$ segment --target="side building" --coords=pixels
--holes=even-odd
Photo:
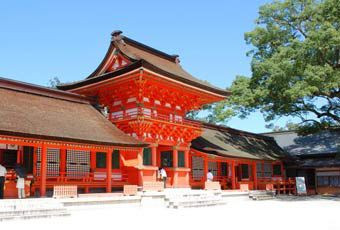
[[[110,122],[97,110],[93,106],[90,101],[84,96],[2,78],[0,80],[0,164],[4,165],[8,170],[5,186],[5,198],[17,198],[15,182],[15,169],[18,164],[24,168],[27,179],[26,193],[46,196],[52,190],[54,185],[77,185],[82,192],[89,192],[101,189],[110,193],[113,187],[118,187],[130,182],[127,176],[132,167],[127,167],[124,163],[141,151],[146,144],[127,135],[117,128]]]
[[[287,165],[287,176],[295,177],[296,176],[305,177],[306,184],[309,194],[340,194],[340,128],[335,129],[321,132],[305,136],[300,136],[295,132],[289,131],[266,133],[265,135],[273,137],[280,146],[293,157],[295,158],[295,163]]]
[[[293,192],[292,181],[288,181],[285,172],[285,163],[291,159],[277,144],[273,138],[261,135],[216,125],[207,124],[203,124],[203,132],[201,136],[192,141],[191,152],[191,186],[202,188],[206,179],[206,174],[209,170],[214,174],[215,180],[220,181],[221,187],[225,189],[258,190],[263,190],[268,189],[267,185],[273,185],[278,190],[285,192]]]

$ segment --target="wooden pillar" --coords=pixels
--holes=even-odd
[[[152,166],[155,166],[156,168],[157,164],[157,146],[153,146],[151,147],[152,161]]]
[[[35,145],[33,148],[33,175],[36,176],[37,176],[37,170],[36,172],[37,168],[36,170],[37,162],[37,148]]]
[[[139,148],[141,149],[138,149],[137,156],[137,168],[138,172],[137,170],[138,176],[138,184],[139,186],[143,186],[143,180],[144,182],[143,175],[144,175],[143,172],[142,167],[143,169],[143,148]]]
[[[173,151],[173,168],[177,168],[178,166],[178,152],[177,148],[174,148]]]
[[[281,166],[281,176],[284,181],[286,179],[286,175],[284,171],[284,166],[282,162],[280,162]]]
[[[208,166],[208,158],[204,158],[204,178],[203,176],[205,182],[207,180]]]
[[[41,174],[40,172],[41,178],[40,195],[41,197],[45,197],[46,195],[46,188],[47,170],[47,147],[44,143],[41,148]]]
[[[18,146],[17,153],[17,162],[15,163],[20,164],[21,164],[21,157],[22,147],[20,146]]]
[[[189,151],[191,150],[187,149],[189,150],[185,150],[184,153],[185,167],[185,168],[189,168]]]
[[[140,148],[137,153],[137,158],[138,166],[139,168],[143,166],[143,148]]]
[[[178,185],[178,172],[176,170],[178,167],[178,151],[177,147],[174,147],[173,152],[173,187],[177,187]]]
[[[252,165],[253,182],[254,184],[254,190],[256,190],[258,186],[257,175],[257,169],[256,171],[257,167],[256,167],[257,165],[255,161]]]
[[[91,172],[93,173],[96,167],[96,151],[92,151],[94,150],[90,151],[90,172]]]
[[[109,193],[112,191],[112,162],[112,151],[111,149],[107,151],[107,161],[106,163],[107,173],[106,177],[107,179],[106,192]]]
[[[233,190],[236,189],[236,179],[235,174],[236,176],[235,171],[235,163],[233,160],[231,163],[231,176],[232,188]]]
[[[68,150],[64,149],[61,149],[60,152],[60,175],[64,177],[65,175],[66,177],[66,163],[67,159],[66,152]]]

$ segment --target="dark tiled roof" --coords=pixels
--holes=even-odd
[[[107,53],[104,59],[97,69],[85,80],[69,84],[59,86],[60,89],[67,90],[77,88],[92,83],[91,78],[96,78],[96,82],[103,80],[100,71],[108,58],[109,58],[114,49],[118,50],[134,64],[139,62],[139,65],[132,65],[136,68],[143,67],[159,74],[205,90],[213,92],[222,96],[226,96],[230,94],[228,91],[216,87],[205,81],[201,81],[184,70],[180,65],[176,63],[176,57],[150,47],[124,36],[122,36],[124,42],[118,42],[112,41],[109,48]],[[127,68],[131,71],[131,65],[122,68]],[[111,77],[117,76],[113,73]],[[109,75],[105,74],[106,78]]]
[[[10,80],[1,78],[0,81],[0,134],[56,140],[79,142],[83,143],[124,146],[144,146],[144,144],[125,134],[117,128],[103,116],[100,112],[95,109],[85,97],[74,94]]]
[[[242,158],[262,160],[272,160],[283,159],[287,156],[282,149],[278,146],[273,138],[251,133],[216,125],[204,124],[203,133],[201,136],[192,141],[192,147],[200,151],[212,154],[228,157]]]
[[[333,157],[328,157],[326,158],[317,158],[305,159],[298,161],[298,166],[301,168],[313,168],[332,167],[340,167],[340,159]]]
[[[282,148],[286,151],[292,155],[300,156],[303,155],[321,154],[336,153],[340,153],[340,129],[336,129],[332,130],[322,131],[316,134],[312,134],[305,136],[298,136],[297,132],[288,131],[268,133],[263,134],[269,136],[274,137],[276,141],[280,146]]]

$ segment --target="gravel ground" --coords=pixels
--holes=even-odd
[[[98,228],[109,229],[115,229],[119,228],[130,229],[150,229],[165,230],[170,229],[174,230],[181,229],[204,229],[211,230],[212,228],[221,229],[249,229],[253,230],[262,229],[272,229],[277,230],[286,229],[306,229],[311,230],[318,229],[327,230],[329,229],[340,230],[340,199],[336,198],[308,197],[281,197],[277,199],[268,201],[234,200],[229,200],[226,205],[220,206],[201,208],[169,209],[158,206],[152,207],[121,206],[113,205],[84,207],[72,209],[70,217],[65,217],[41,219],[23,220],[0,222],[0,227],[9,227],[11,230],[16,229],[57,229],[62,230],[62,228],[81,230],[88,229],[97,230]]]

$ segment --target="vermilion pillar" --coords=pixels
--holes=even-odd
[[[173,187],[177,187],[178,185],[178,172],[176,170],[178,167],[178,151],[176,147],[174,147],[173,152]]]
[[[60,174],[63,176],[65,176],[66,168],[66,149],[61,149],[60,152]]]
[[[112,150],[108,150],[107,153],[107,166],[106,164],[107,172],[107,181],[106,192],[110,193],[112,190],[111,191],[112,185]]]
[[[254,190],[256,190],[258,186],[257,176],[256,163],[255,161],[252,165],[252,171],[254,183]]]
[[[189,168],[189,150],[185,150],[184,152],[185,164],[185,168]]]
[[[18,146],[17,155],[17,163],[16,161],[17,164],[21,164],[21,159],[22,153],[23,151],[21,146]]]
[[[47,170],[47,148],[45,144],[43,144],[41,148],[41,171],[40,176],[41,174],[41,180],[40,195],[41,197],[45,197],[46,195],[46,188]]]
[[[96,167],[96,152],[92,150],[90,153],[90,171],[93,172],[94,172],[94,170]]]
[[[204,160],[204,177],[203,177],[205,181],[207,180],[208,166],[208,160],[206,157]]]
[[[231,175],[232,189],[236,189],[236,183],[235,178],[236,180],[235,175],[235,163],[233,160],[231,163]]]
[[[151,148],[152,160],[152,166],[157,166],[157,147],[156,146],[152,146]]]
[[[178,152],[177,148],[174,148],[173,151],[173,168],[177,168],[178,166]]]

